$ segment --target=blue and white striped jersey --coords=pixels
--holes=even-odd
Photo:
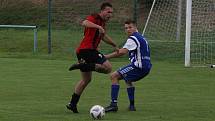
[[[133,65],[139,68],[151,68],[150,55],[150,49],[147,41],[139,32],[135,32],[130,36],[129,36],[124,46],[122,47],[128,49],[129,51],[129,60],[131,61],[132,65]]]

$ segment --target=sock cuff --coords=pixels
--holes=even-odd
[[[111,85],[112,88],[119,88],[121,86],[119,85]]]
[[[73,96],[79,97],[81,96],[75,93],[73,93]]]
[[[135,87],[128,87],[127,90],[135,90]]]

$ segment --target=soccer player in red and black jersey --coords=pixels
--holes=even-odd
[[[82,79],[76,84],[75,89],[70,102],[68,105],[66,105],[67,108],[75,113],[78,113],[77,106],[77,104],[82,93],[91,80],[92,75],[92,71],[94,71],[107,74],[111,72],[112,67],[110,62],[106,59],[104,55],[98,51],[98,46],[101,40],[102,40],[106,43],[111,45],[117,52],[119,50],[118,49],[116,45],[110,37],[106,34],[105,27],[105,23],[112,17],[113,9],[111,4],[107,2],[101,5],[101,9],[100,13],[96,14],[93,14],[87,17],[85,20],[81,22],[81,25],[85,27],[84,36],[84,37],[79,46],[76,50],[77,57],[79,62],[77,64],[73,64],[69,69],[71,72],[71,70],[80,69],[82,77]]]

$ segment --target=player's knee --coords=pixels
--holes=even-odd
[[[111,82],[113,85],[118,84],[119,84],[119,80],[115,79],[111,80]]]
[[[103,73],[107,74],[111,73],[112,69],[112,67],[110,66],[104,66],[103,69]]]
[[[110,78],[112,82],[112,84],[118,84],[120,79],[121,79],[121,78],[118,72],[113,72],[110,76]]]
[[[110,80],[113,80],[114,78],[113,74],[110,75]]]
[[[112,81],[113,83],[114,80],[118,80],[115,74],[112,73],[110,76],[110,78]]]
[[[112,66],[107,64],[97,64],[95,68],[95,71],[100,73],[109,74],[112,70]]]
[[[133,83],[131,81],[127,81],[127,83],[126,81],[127,87],[134,87]]]
[[[112,67],[108,67],[107,69],[106,67],[106,72],[107,74],[111,73],[112,69]]]

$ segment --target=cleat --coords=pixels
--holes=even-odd
[[[74,64],[70,66],[69,71],[71,71],[76,69],[80,69],[80,64]]]
[[[105,112],[117,112],[118,110],[118,106],[115,106],[111,105],[106,107],[105,108]]]
[[[69,71],[76,70],[76,69],[80,69],[85,68],[83,67],[87,64],[83,63],[77,63],[72,65],[71,65],[69,69]]]
[[[95,70],[93,66],[94,66],[96,65],[84,63],[80,62],[82,63],[77,63],[70,66],[69,71],[70,71],[74,70],[79,69],[84,72],[87,72]]]
[[[128,107],[129,112],[130,111],[136,111],[136,110],[135,106],[131,105]]]
[[[77,109],[77,106],[73,106],[69,103],[70,104],[66,105],[67,109],[71,110],[73,113],[79,113]]]

